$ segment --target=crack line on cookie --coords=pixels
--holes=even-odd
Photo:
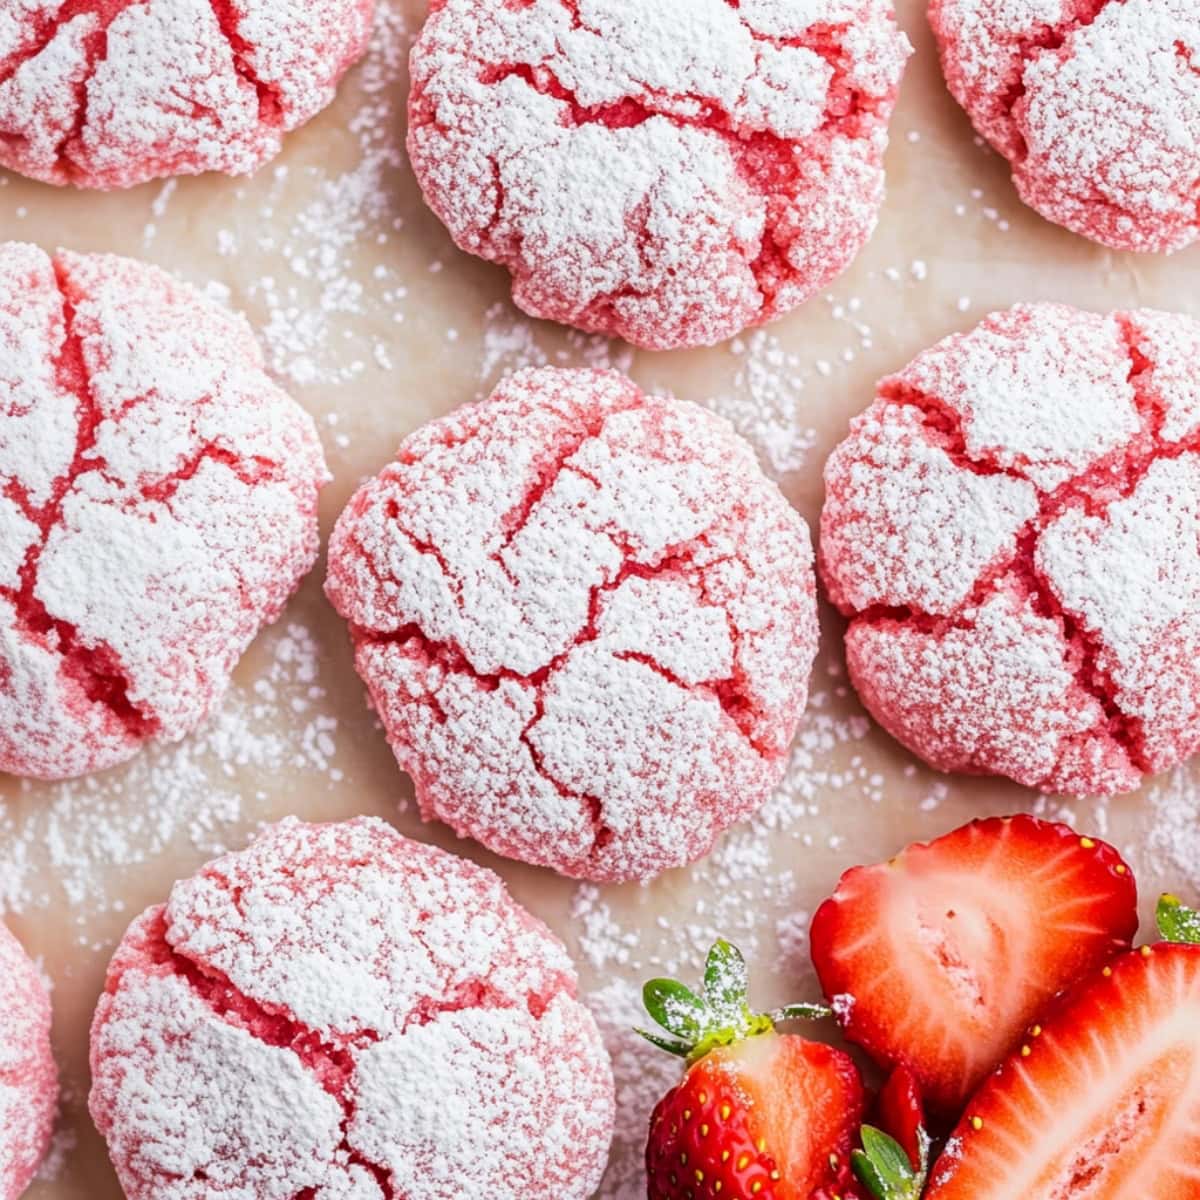
[[[348,1090],[355,1071],[354,1051],[379,1040],[377,1034],[365,1030],[359,1039],[349,1039],[341,1047],[326,1040],[283,1008],[276,1009],[260,1002],[234,986],[227,976],[208,963],[200,963],[187,957],[166,942],[164,929],[164,945],[173,972],[217,1018],[268,1045],[291,1051],[305,1069],[340,1106],[343,1114],[340,1127],[341,1141],[334,1154],[344,1155],[346,1165],[361,1167],[373,1176],[386,1200],[394,1200],[390,1170],[367,1158],[350,1143],[348,1131],[357,1110]],[[273,1037],[265,1036],[267,1023],[275,1027]]]
[[[30,637],[54,645],[60,655],[62,673],[77,682],[91,702],[104,705],[134,739],[152,736],[160,725],[155,715],[129,700],[130,682],[114,649],[103,643],[84,645],[76,626],[55,617],[36,593],[40,563],[54,530],[61,525],[65,501],[78,479],[89,471],[104,470],[104,460],[94,455],[102,414],[93,391],[86,357],[76,326],[75,308],[63,266],[56,260],[53,267],[62,305],[63,341],[54,363],[57,386],[75,398],[78,425],[75,450],[65,473],[53,482],[48,502],[39,509],[30,509],[28,495],[24,496],[26,516],[39,529],[39,536],[29,548],[20,569],[18,589],[0,589],[14,606],[18,623]]]
[[[244,38],[240,31],[241,15],[235,6],[235,0],[208,0],[222,35],[229,45],[235,70],[241,79],[255,89],[257,95],[259,120],[264,124],[275,127],[283,126],[285,111],[283,95],[279,86],[262,79],[253,65],[254,46]]]
[[[1007,44],[1014,49],[1018,65],[1014,80],[999,98],[1000,109],[1008,119],[1011,134],[1015,137],[1019,152],[1013,165],[1023,163],[1028,156],[1028,145],[1024,129],[1018,125],[1014,114],[1016,107],[1027,91],[1026,78],[1027,65],[1037,59],[1043,54],[1062,50],[1072,36],[1094,24],[1105,10],[1115,4],[1124,4],[1127,0],[1086,0],[1073,18],[1058,24],[1046,24],[1038,31],[1013,38]]]

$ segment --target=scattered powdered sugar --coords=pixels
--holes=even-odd
[[[658,1101],[679,1081],[680,1062],[669,1055],[651,1053],[648,1044],[634,1031],[647,1023],[639,984],[620,978],[585,996],[586,1002],[597,1021],[610,1055],[616,1083],[616,1116],[613,1151],[596,1200],[644,1200],[646,1193],[644,1150],[650,1115]]]
[[[190,738],[175,746],[152,746],[126,769],[54,785],[28,805],[19,790],[8,803],[0,799],[0,911],[30,912],[64,902],[81,923],[98,913],[122,910],[120,871],[147,863],[181,841],[199,853],[217,854],[227,850],[226,831],[244,822],[259,797],[253,779],[288,772],[297,788],[304,777],[331,785],[341,778],[333,763],[338,725],[318,676],[318,648],[307,628],[293,622],[269,631],[262,640],[267,665],[252,682],[234,684],[212,718]],[[279,722],[280,708],[291,714],[286,722]]]
[[[530,313],[659,348],[715,343],[790,310],[846,268],[872,231],[882,198],[887,125],[909,47],[884,0],[824,0],[800,10],[779,0],[732,6],[721,0],[540,0],[514,8],[475,0],[446,0],[434,6],[414,52],[409,147],[426,198],[463,249],[510,267],[516,303]]]
[[[213,862],[133,923],[114,957],[93,1030],[91,1111],[129,1200],[170,1195],[199,1200],[227,1187],[282,1199],[308,1193],[366,1200],[435,1200],[453,1194],[513,1200],[540,1194],[587,1200],[603,1172],[613,1123],[613,1080],[594,1019],[577,1000],[574,971],[561,943],[510,898],[499,877],[451,854],[407,840],[375,819],[319,826],[288,820],[267,830],[246,850]]]
[[[626,343],[571,329],[565,331],[566,345],[553,350],[542,345],[537,326],[507,304],[497,303],[486,314],[484,339],[479,372],[480,381],[487,382],[523,369],[550,365],[567,366],[584,366],[627,373],[633,362],[634,349]]]
[[[736,430],[755,447],[767,470],[776,478],[800,470],[816,442],[816,432],[805,421],[802,395],[804,390],[804,364],[800,354],[787,351],[777,335],[766,330],[758,330],[733,342],[731,347],[739,362],[731,390],[720,393],[705,403],[732,422]]]
[[[401,324],[407,291],[392,268],[381,266],[361,282],[355,267],[367,252],[385,247],[404,222],[395,212],[395,178],[405,165],[402,140],[403,91],[400,86],[409,42],[404,16],[396,3],[379,4],[376,27],[356,80],[362,98],[347,126],[358,142],[358,160],[347,172],[330,173],[316,167],[302,169],[311,176],[316,195],[292,217],[283,234],[276,231],[275,205],[298,188],[293,168],[277,168],[275,191],[261,212],[262,222],[253,230],[257,247],[278,256],[281,274],[261,277],[252,284],[248,294],[266,304],[268,315],[261,329],[273,370],[299,385],[350,382],[362,374],[364,361],[347,359],[344,345],[333,341],[338,318],[379,314],[384,326]],[[368,352],[377,365],[387,367],[391,338],[384,333],[372,340]],[[282,271],[290,271],[293,282],[284,282]]]
[[[1163,879],[1179,881],[1170,885],[1178,890],[1185,883],[1194,891],[1200,891],[1200,782],[1196,781],[1194,769],[1180,768],[1169,773],[1150,790],[1147,801],[1151,816],[1144,844],[1140,847]]]

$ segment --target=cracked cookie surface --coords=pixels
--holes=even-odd
[[[106,189],[130,187],[154,178],[211,171],[247,175],[279,151],[283,135],[312,118],[330,102],[342,75],[364,50],[371,26],[375,0],[20,0],[0,14],[0,165],[47,183]]]
[[[847,268],[874,228],[882,198],[887,129],[909,45],[896,26],[889,0],[626,0],[436,0],[412,56],[409,149],[425,197],[462,249],[510,268],[515,300],[526,312],[657,349],[710,344],[787,313]]]
[[[442,1200],[451,1195],[516,1200],[538,1195],[587,1200],[599,1183],[611,1140],[614,1102],[611,1069],[595,1023],[576,995],[575,972],[562,946],[544,926],[513,902],[497,875],[435,848],[411,842],[377,819],[315,827],[291,819],[266,831],[246,850],[215,861],[174,888],[169,902],[137,919],[114,956],[93,1027],[91,1111],[130,1200]]]
[[[37,968],[13,935],[0,922],[0,1200],[16,1200],[25,1192],[50,1144],[58,1098],[58,1078],[50,1044],[51,1008],[46,989]]]
[[[262,626],[276,617],[313,562],[318,549],[317,497],[328,475],[312,420],[269,379],[247,323],[149,265],[110,256],[45,253],[31,245],[0,245],[0,770],[42,778],[63,778],[106,768],[129,758],[148,738],[178,740],[195,728],[221,696],[238,659]]]
[[[950,89],[982,135],[1011,162],[1017,187],[1024,201],[1049,220],[1115,249],[1165,253],[1183,248],[1200,236],[1200,12],[1193,0],[931,0],[930,16]]]
[[[501,384],[492,398],[428,425],[403,442],[397,460],[353,497],[330,541],[328,595],[352,629],[358,665],[400,764],[413,777],[422,812],[510,857],[596,880],[645,878],[704,856],[721,830],[756,811],[783,774],[789,744],[804,706],[817,640],[815,584],[808,528],[725,422],[696,405],[648,395],[613,372],[545,370],[522,371]]]
[[[827,499],[822,518],[822,573],[834,601],[848,618],[847,653],[851,676],[866,706],[890,733],[938,769],[1004,775],[1030,787],[1078,796],[1133,790],[1145,775],[1172,767],[1200,747],[1200,379],[1200,324],[1187,317],[1144,310],[1101,316],[1057,305],[1029,305],[992,315],[971,333],[949,337],[881,385],[877,399],[826,464]]]

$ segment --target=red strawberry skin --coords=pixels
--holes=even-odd
[[[1163,943],[1124,955],[1060,1002],[970,1101],[965,1114],[932,1173],[928,1200],[1196,1200],[1200,1197],[1200,946]]]
[[[1138,925],[1136,885],[1131,871],[1112,847],[1063,826],[1020,815],[975,821],[928,844],[912,845],[887,863],[848,871],[815,916],[811,931],[812,956],[820,982],[849,1039],[861,1045],[885,1071],[907,1066],[932,1116],[954,1121],[966,1100],[1015,1044],[1022,1031],[1054,996],[1129,947]]]
[[[681,1083],[664,1097],[652,1115],[646,1155],[649,1200],[826,1200],[851,1194],[850,1154],[865,1110],[865,1094],[857,1068],[848,1056],[834,1048],[790,1035],[768,1033],[710,1053],[690,1068]]]
[[[915,1078],[906,1067],[901,1066],[894,1070],[880,1091],[877,1101],[877,1125],[898,1142],[908,1155],[914,1171],[920,1171],[922,1157],[920,1140],[925,1124],[923,1105]]]

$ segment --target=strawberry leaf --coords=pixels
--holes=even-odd
[[[926,1183],[929,1143],[927,1136],[921,1130],[921,1169],[914,1171],[907,1152],[894,1138],[872,1126],[866,1125],[860,1130],[863,1149],[852,1151],[852,1164],[856,1175],[875,1200],[920,1200]]]
[[[815,1020],[831,1015],[830,1010],[821,1005],[803,1004],[790,1005],[768,1013],[752,1011],[748,1002],[748,971],[744,957],[734,945],[722,939],[714,944],[707,957],[702,995],[698,995],[681,983],[668,979],[652,979],[643,988],[644,1006],[655,1022],[672,1036],[668,1038],[638,1030],[641,1035],[666,1052],[684,1057],[693,1064],[719,1047],[731,1045],[772,1031],[777,1021],[798,1019]]]
[[[768,1014],[773,1023],[778,1023],[790,1020],[816,1021],[826,1019],[833,1016],[833,1010],[827,1006],[818,1004],[799,1003],[787,1005],[772,1011]]]
[[[639,1028],[635,1028],[634,1032],[659,1049],[678,1057],[687,1058],[691,1050],[691,1046],[685,1043],[668,1039]]]
[[[643,991],[644,1005],[655,1022],[670,1033],[693,1044],[701,1038],[712,1022],[709,1007],[687,987],[679,982],[667,979],[653,979],[646,984]]]
[[[1200,912],[1184,906],[1178,898],[1169,894],[1164,894],[1159,901],[1156,915],[1158,928],[1163,938],[1171,942],[1189,944],[1200,944]]]
[[[744,957],[738,948],[720,938],[712,947],[707,958],[704,981],[704,998],[719,1017],[728,1021],[736,1019],[746,1006],[749,983],[749,973]]]

